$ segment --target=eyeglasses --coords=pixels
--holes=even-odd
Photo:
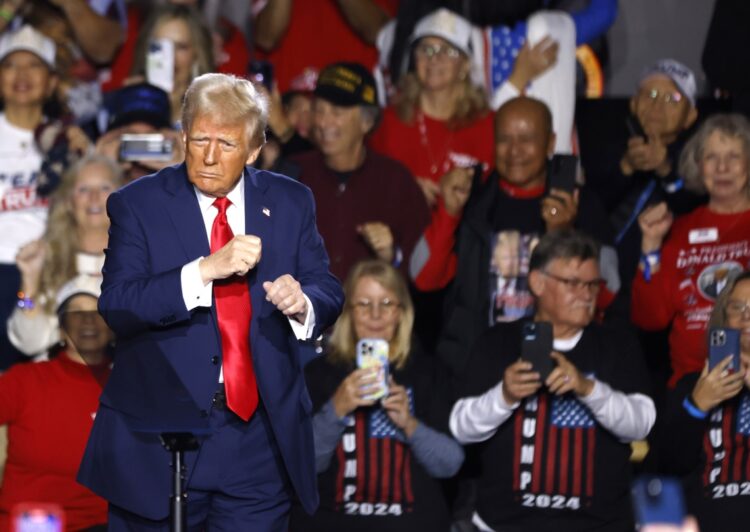
[[[384,298],[378,302],[365,299],[356,300],[352,305],[355,314],[356,314],[360,317],[364,317],[368,315],[375,316],[375,310],[380,315],[386,318],[391,318],[394,314],[401,306],[399,302],[388,298]]]
[[[415,49],[416,54],[427,59],[432,59],[433,57],[442,58],[457,59],[462,54],[459,50],[451,46],[447,45],[428,44],[424,43],[425,44],[419,44]]]
[[[585,287],[589,293],[598,293],[604,280],[600,278],[588,281],[586,281],[576,278],[565,278],[550,273],[546,271],[541,271],[544,275],[563,284],[568,289],[572,291],[579,292],[581,288]]]
[[[750,311],[750,301],[729,300],[726,306],[726,312],[728,316],[733,317],[743,317],[747,316]]]
[[[640,92],[640,97],[647,100],[651,103],[660,102],[669,105],[676,105],[684,99],[684,97],[679,91],[663,92],[654,88],[652,89],[642,89]]]

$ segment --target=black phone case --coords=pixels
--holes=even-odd
[[[630,114],[626,118],[626,124],[630,137],[643,137],[647,142],[647,136],[640,123],[638,119],[634,115]]]
[[[548,322],[528,322],[523,325],[521,358],[532,363],[533,371],[540,373],[540,379],[544,382],[555,366],[555,362],[550,356],[553,346],[552,324]]]
[[[564,155],[558,154],[553,156],[548,179],[548,191],[554,188],[562,190],[572,194],[576,187],[576,180],[578,165],[578,158],[573,155]]]

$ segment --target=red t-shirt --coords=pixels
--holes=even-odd
[[[107,502],[76,482],[76,476],[99,403],[99,397],[109,369],[104,367],[96,370],[75,362],[62,353],[50,362],[17,364],[0,377],[0,424],[8,424],[8,441],[7,460],[0,495],[0,530],[7,530],[9,513],[15,504],[23,502],[52,503],[63,506],[67,530],[76,530],[107,522]]]
[[[282,93],[288,89],[291,81],[307,67],[313,67],[319,70],[333,62],[357,62],[371,69],[377,62],[377,51],[375,47],[365,43],[350,27],[334,0],[305,0],[294,2],[290,20],[286,33],[276,48],[269,52],[257,51],[258,58],[270,60],[274,65],[274,74],[278,87]],[[395,16],[399,0],[374,0],[378,5],[391,16]]]
[[[649,330],[660,330],[672,325],[669,335],[670,353],[673,374],[669,382],[672,387],[684,374],[702,371],[707,355],[706,328],[717,296],[725,284],[729,275],[750,267],[750,210],[736,214],[716,214],[704,206],[677,219],[661,251],[660,269],[647,283],[639,269],[633,282],[632,293],[631,320],[639,327]]]
[[[413,124],[407,124],[400,119],[392,107],[384,111],[382,122],[372,137],[371,144],[374,149],[399,161],[407,167],[415,177],[431,179],[436,182],[449,170],[455,166],[465,165],[466,161],[474,160],[485,164],[485,170],[494,166],[494,131],[492,114],[488,113],[467,126],[457,129],[449,129],[446,122],[433,119],[418,111]]]

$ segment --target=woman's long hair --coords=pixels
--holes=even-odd
[[[448,120],[448,128],[455,129],[468,125],[488,111],[487,99],[483,89],[474,85],[471,80],[471,76],[467,75],[461,82],[461,86],[453,116]],[[422,86],[415,72],[409,71],[399,81],[399,89],[394,99],[394,106],[396,113],[403,122],[411,125],[414,121],[416,110],[418,109]]]
[[[368,277],[378,282],[381,286],[395,295],[400,304],[400,319],[396,327],[393,339],[389,342],[389,363],[400,370],[406,362],[410,352],[412,331],[414,320],[414,309],[407,285],[401,274],[394,268],[382,260],[365,260],[354,265],[350,271],[344,284],[344,292],[346,299],[344,308],[334,327],[328,346],[329,351],[328,356],[329,360],[335,363],[348,364],[355,360],[357,339],[353,321],[353,303],[351,299],[357,284],[362,278]]]
[[[185,22],[188,27],[192,40],[192,45],[195,55],[193,78],[215,70],[215,62],[213,54],[213,42],[211,34],[200,12],[195,6],[168,4],[163,4],[153,8],[140,30],[135,46],[133,62],[130,73],[133,76],[146,74],[146,63],[150,41],[157,26],[164,21],[177,19]]]
[[[58,187],[52,196],[46,231],[43,239],[47,247],[45,260],[42,269],[38,293],[46,298],[43,304],[45,312],[54,313],[55,294],[63,284],[77,275],[77,254],[79,248],[77,224],[72,210],[71,199],[80,171],[91,164],[99,164],[108,168],[113,183],[117,189],[123,184],[122,172],[119,166],[106,156],[97,154],[92,154],[83,158],[66,171]]]

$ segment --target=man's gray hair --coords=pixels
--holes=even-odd
[[[570,229],[550,231],[542,237],[532,252],[529,264],[529,271],[536,270],[543,270],[555,259],[571,260],[576,259],[582,262],[591,259],[598,260],[600,247],[596,240],[582,232]]]
[[[268,98],[262,93],[256,89],[252,82],[236,76],[216,73],[206,73],[194,79],[185,93],[182,109],[182,127],[184,132],[188,133],[197,115],[210,115],[229,124],[246,123],[248,130],[248,136],[252,144],[252,148],[262,147],[266,140],[265,132],[268,120],[269,105]]]
[[[747,162],[750,158],[750,122],[745,116],[735,113],[714,114],[706,119],[696,132],[685,145],[680,156],[679,167],[679,175],[683,178],[685,187],[690,190],[699,194],[705,194],[707,191],[703,180],[704,178],[700,167],[706,142],[709,136],[716,131],[727,137],[740,140],[743,147],[743,155]],[[745,190],[750,193],[750,188]]]

